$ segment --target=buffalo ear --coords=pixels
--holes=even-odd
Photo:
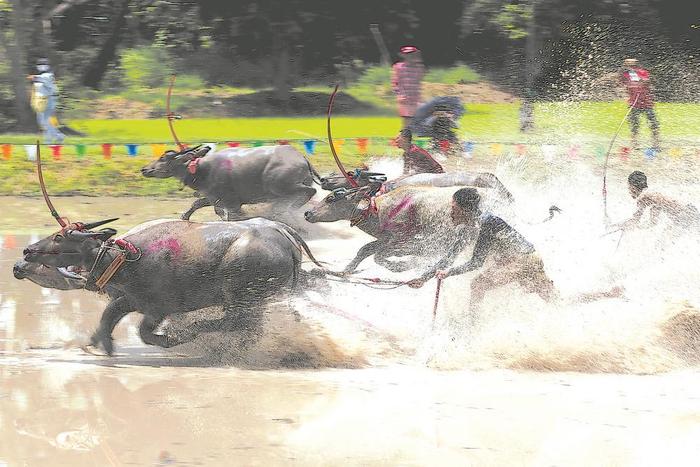
[[[110,228],[106,228],[94,233],[96,234],[92,237],[102,241],[106,241],[117,233],[118,232],[114,229]]]

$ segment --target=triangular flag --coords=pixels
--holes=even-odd
[[[128,156],[133,157],[135,157],[137,155],[138,149],[138,144],[126,144],[127,152]]]
[[[230,141],[232,142],[227,142],[227,146],[231,148],[240,147],[240,143],[238,142]]]
[[[465,142],[463,148],[463,154],[465,158],[469,159],[473,157],[473,152],[475,144],[472,142]]]
[[[57,161],[61,159],[61,153],[62,145],[50,145],[49,147],[51,150],[53,159]]]
[[[647,148],[645,151],[645,157],[647,160],[651,160],[655,159],[656,155],[656,150],[655,152],[654,148]]]
[[[253,142],[253,147],[260,147],[264,145],[264,142],[258,140]]]
[[[631,148],[624,146],[620,148],[620,156],[621,160],[626,161],[630,160],[629,159],[630,149]]]
[[[575,160],[578,159],[579,152],[579,148],[580,149],[578,145],[572,145],[568,150],[568,155],[569,159]]]
[[[526,146],[523,144],[516,144],[515,148],[516,154],[523,156],[526,152]]]
[[[277,141],[277,145],[288,145],[291,143],[287,140],[282,139]]]
[[[423,139],[417,139],[419,140],[415,140],[415,144],[419,147],[424,149],[426,147],[427,143],[427,141]],[[396,141],[394,140],[392,140],[392,146],[396,146]]]
[[[490,147],[491,155],[496,156],[500,156],[502,153],[503,148],[502,144],[498,143],[494,143],[490,145]]]
[[[78,157],[82,157],[85,156],[86,152],[86,145],[84,144],[78,144],[74,147],[76,147],[76,153]]]
[[[111,159],[112,155],[112,144],[110,143],[105,143],[101,145],[103,153],[104,159]]]
[[[555,158],[557,150],[557,146],[556,145],[548,144],[544,144],[543,146],[542,144],[542,149],[543,157],[546,162],[551,162]]]
[[[366,154],[367,152],[368,142],[368,138],[358,138],[356,141],[358,149],[359,154]]]
[[[5,238],[4,244],[4,248],[9,250],[15,248],[17,244],[16,242],[16,238],[12,235],[6,235]]]
[[[448,152],[450,148],[451,143],[447,140],[440,140],[439,143],[439,147],[441,152]]]
[[[596,156],[598,159],[602,159],[604,158],[606,154],[606,150],[604,146],[598,145],[595,150],[596,154]]]
[[[2,151],[3,159],[5,160],[9,160],[11,159],[12,149],[12,145],[10,144],[3,144],[2,147]]]
[[[669,153],[671,157],[677,158],[682,156],[682,149],[679,147],[673,147],[670,151],[670,153]]]
[[[36,145],[24,145],[24,148],[27,155],[27,159],[30,161],[35,161],[36,159]]]
[[[336,151],[336,152],[340,152],[345,142],[343,139],[335,139],[337,140],[333,140],[333,145]]]
[[[313,155],[315,150],[315,145],[316,141],[314,140],[307,140],[303,142],[306,153],[310,155]]]
[[[151,144],[151,149],[152,155],[154,159],[160,158],[165,152],[166,148],[166,144],[161,144],[157,143],[155,144]]]

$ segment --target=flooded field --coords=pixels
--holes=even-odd
[[[546,269],[563,295],[561,305],[547,305],[537,297],[509,285],[487,296],[476,324],[466,320],[469,275],[446,280],[435,324],[431,316],[435,287],[434,280],[421,289],[374,290],[357,285],[320,281],[302,295],[282,298],[268,309],[265,335],[255,347],[242,354],[237,352],[235,337],[217,333],[169,350],[145,346],[136,334],[141,315],[131,314],[115,329],[115,357],[92,355],[80,350],[96,326],[107,299],[90,292],[48,290],[12,277],[12,265],[29,242],[56,229],[40,199],[3,198],[3,216],[13,220],[3,227],[0,254],[0,465],[586,465],[693,465],[700,454],[700,306],[698,237],[657,228],[620,237],[602,235],[597,179],[590,175],[550,179],[535,193],[505,174],[523,217],[537,218],[551,202],[561,206],[565,217],[524,231],[541,253]],[[119,231],[156,217],[175,217],[189,206],[190,199],[161,200],[86,198],[55,198],[58,211],[72,220],[93,220],[120,215]],[[311,226],[295,218],[316,257],[340,270],[369,238],[341,222]],[[588,303],[572,301],[576,294],[613,285],[623,287],[625,296]],[[623,219],[635,208],[622,185],[610,188],[612,213]],[[387,272],[369,261],[361,266],[362,274],[397,279],[412,277]],[[668,191],[698,203],[698,188],[668,183]],[[203,211],[192,220],[214,220],[213,212]],[[187,316],[164,325],[183,326]]]

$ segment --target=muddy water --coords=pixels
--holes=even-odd
[[[446,281],[436,323],[431,323],[434,282],[419,290],[375,290],[335,283],[321,285],[304,296],[282,300],[269,310],[268,331],[257,347],[241,357],[235,350],[235,337],[210,335],[191,345],[165,350],[142,345],[136,333],[139,315],[128,316],[115,330],[116,357],[91,356],[80,349],[98,322],[104,299],[91,293],[50,291],[12,277],[11,266],[31,237],[54,230],[52,224],[34,221],[48,217],[34,200],[9,198],[3,206],[12,208],[7,216],[26,219],[22,229],[5,227],[0,258],[0,465],[661,465],[693,465],[700,454],[700,383],[697,304],[696,278],[691,274],[665,280],[684,261],[667,252],[652,273],[631,260],[638,248],[657,245],[641,237],[628,238],[615,250],[607,242],[583,254],[563,241],[548,249],[543,239],[566,232],[571,243],[582,226],[577,220],[555,232],[530,231],[555,281],[565,294],[597,285],[603,276],[616,278],[631,291],[624,298],[550,309],[534,298],[510,288],[488,298],[480,321],[468,327],[464,318],[465,286],[457,280]],[[123,215],[117,226],[122,231],[142,220],[183,212],[189,200],[69,199],[55,200],[74,221]],[[368,238],[347,233],[343,226],[305,226],[313,252],[339,269]],[[583,268],[607,255],[624,259],[625,268]],[[369,263],[362,274],[394,277]],[[201,213],[199,219],[214,219],[210,213]],[[686,253],[694,251],[692,244],[684,244]],[[579,269],[569,267],[573,257]]]

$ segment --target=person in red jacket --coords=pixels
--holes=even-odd
[[[643,112],[647,117],[652,131],[654,148],[658,150],[659,144],[659,123],[654,111],[654,104],[653,97],[650,86],[650,75],[649,71],[641,67],[636,59],[632,58],[628,58],[623,61],[620,78],[622,83],[626,88],[628,95],[628,102],[631,108],[629,116],[632,134],[632,146],[637,147],[637,138],[639,127],[639,117]]]
[[[413,46],[405,46],[400,49],[400,54],[403,60],[394,64],[392,68],[392,88],[397,97],[399,115],[402,119],[402,127],[405,128],[409,126],[415,114],[417,107],[421,100],[421,84],[425,71],[419,50]]]
[[[427,173],[444,173],[443,167],[425,150],[412,143],[412,133],[410,129],[404,128],[400,133],[396,141],[399,148],[403,149],[404,169],[404,174]]]

